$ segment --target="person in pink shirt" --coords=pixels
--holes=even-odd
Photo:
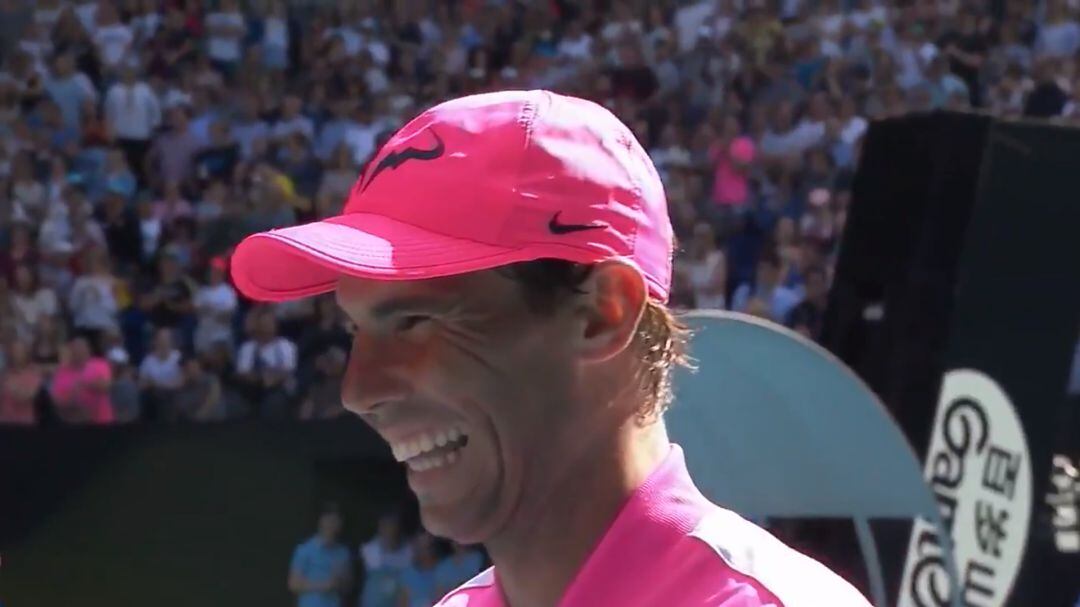
[[[110,395],[110,387],[112,379],[111,367],[106,359],[92,356],[89,345],[85,338],[77,337],[70,341],[66,348],[62,351],[60,364],[54,373],[51,386],[51,394],[59,416],[64,422],[72,423],[108,424],[113,422],[114,416]]]
[[[713,200],[716,205],[725,209],[744,206],[747,202],[750,194],[749,171],[756,154],[756,148],[751,138],[739,134],[740,127],[736,116],[730,115],[725,118],[722,135],[711,151],[711,157],[715,167],[713,186]]]
[[[660,177],[628,127],[602,106],[581,99],[535,90],[487,93],[450,100],[423,112],[398,131],[372,160],[338,217],[250,236],[237,247],[231,263],[236,286],[252,300],[279,301],[332,292],[354,324],[354,345],[342,386],[342,403],[385,438],[395,459],[403,463],[426,530],[462,544],[484,544],[495,566],[448,594],[437,604],[444,607],[651,607],[868,606],[849,583],[736,514],[709,502],[693,485],[681,451],[667,436],[662,415],[671,400],[671,372],[683,359],[686,331],[666,306],[671,284],[673,236]]]

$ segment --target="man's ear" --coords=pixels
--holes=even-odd
[[[619,261],[605,261],[596,265],[585,282],[580,288],[583,292],[579,299],[578,311],[580,332],[577,336],[578,349],[583,359],[592,362],[603,362],[619,354],[629,346],[636,331],[645,307],[647,291],[643,277],[634,267]]]

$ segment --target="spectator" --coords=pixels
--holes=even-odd
[[[44,317],[55,318],[60,311],[58,300],[55,293],[50,289],[40,285],[31,265],[18,265],[14,273],[14,288],[11,297],[11,305],[14,318],[16,334],[21,341],[29,342],[35,333],[40,320]]]
[[[313,361],[318,355],[335,347],[347,352],[352,348],[351,338],[344,328],[343,315],[332,296],[324,296],[315,299],[315,313],[314,318],[305,323],[298,342],[299,357],[301,361]],[[302,368],[300,372],[304,373],[306,369]],[[306,382],[308,378],[301,377]]]
[[[227,189],[224,180],[210,180],[204,192],[204,196],[195,207],[195,217],[197,224],[197,229],[201,232],[207,230],[225,214]]]
[[[166,9],[163,24],[151,39],[148,46],[149,56],[148,70],[155,75],[165,77],[174,77],[178,75],[188,66],[192,63],[196,50],[196,39],[189,30],[183,10],[178,5]]]
[[[141,246],[139,262],[145,264],[156,257],[164,229],[162,220],[156,215],[153,203],[146,199],[138,201],[136,208],[136,220],[138,224],[139,236],[138,241]]]
[[[252,206],[245,214],[245,231],[249,232],[266,229],[266,227],[285,227],[296,223],[298,210],[306,210],[307,201],[298,196],[291,179],[266,163],[261,163],[253,169],[251,197]]]
[[[153,204],[153,213],[163,226],[167,226],[180,218],[189,218],[193,216],[193,209],[189,201],[185,200],[182,194],[180,182],[175,181],[166,181],[162,198]]]
[[[210,140],[207,146],[194,157],[195,174],[200,183],[205,184],[212,180],[225,180],[231,176],[240,158],[240,146],[233,139],[228,122],[223,120],[217,120],[210,125]]]
[[[806,270],[805,283],[805,298],[791,310],[786,320],[786,324],[801,334],[816,341],[820,336],[827,304],[828,286],[827,276],[823,268],[815,266]]]
[[[193,336],[195,319],[193,299],[196,289],[195,284],[183,271],[180,261],[173,252],[163,251],[158,260],[156,276],[144,285],[140,301],[140,306],[151,324],[158,327],[166,327],[179,332],[180,343],[185,345]]]
[[[808,241],[815,241],[823,245],[831,243],[836,236],[834,229],[834,223],[832,209],[833,201],[831,192],[824,188],[817,188],[808,194],[808,210],[803,216],[800,232]]]
[[[168,109],[168,129],[156,136],[144,160],[145,174],[149,177],[151,185],[160,186],[171,183],[185,185],[192,176],[193,160],[201,145],[197,137],[189,128],[189,108],[179,105]]]
[[[300,420],[327,419],[339,417],[347,413],[341,404],[341,383],[344,373],[347,359],[345,351],[337,347],[332,347],[316,358],[315,363],[316,376],[310,385],[300,407],[299,416]]]
[[[347,146],[343,144],[337,146],[329,158],[327,169],[322,172],[318,190],[316,196],[323,197],[334,203],[346,199],[358,176],[358,172],[352,163],[352,159]]]
[[[182,354],[173,346],[173,332],[167,328],[158,328],[154,335],[152,348],[148,355],[142,359],[139,369],[139,387],[142,393],[142,402],[153,403],[155,408],[151,416],[160,421],[175,422],[181,417],[176,395],[184,382],[184,375],[181,366]]]
[[[201,263],[201,253],[194,238],[196,228],[195,220],[189,216],[183,216],[173,221],[166,232],[166,241],[161,250],[162,254],[170,255],[175,259],[183,272],[187,275],[197,264]]]
[[[104,70],[108,71],[117,68],[126,55],[134,40],[134,35],[130,28],[121,21],[118,12],[112,3],[99,3],[96,13],[96,25],[93,32],[93,41],[98,51],[98,57]]]
[[[1034,82],[1032,90],[1027,96],[1024,111],[1025,116],[1044,118],[1049,118],[1062,115],[1069,98],[1067,93],[1063,88],[1057,77],[1058,73],[1057,62],[1052,59],[1044,59],[1037,63],[1034,69]]]
[[[37,112],[40,117],[38,135],[41,141],[43,141],[49,153],[71,157],[75,156],[79,148],[80,132],[78,127],[66,125],[60,107],[51,98],[41,100],[38,104]]]
[[[266,307],[251,314],[250,339],[239,348],[236,367],[237,376],[246,391],[249,402],[255,403],[262,416],[280,419],[293,416],[288,414],[295,386],[295,373],[297,366],[297,346],[286,338],[277,335],[277,322],[272,308]]]
[[[343,141],[352,153],[352,163],[358,166],[364,166],[377,149],[376,143],[380,134],[387,129],[387,125],[375,120],[370,107],[362,102],[356,105],[351,123],[344,128]]]
[[[716,236],[711,226],[705,222],[699,222],[695,227],[693,238],[687,248],[687,254],[683,262],[684,270],[693,294],[694,307],[701,308],[726,309],[727,264],[723,251],[717,247]]]
[[[43,371],[31,358],[29,349],[20,338],[8,342],[4,357],[5,363],[0,375],[0,424],[33,425],[37,423],[36,405],[45,379]]]
[[[38,265],[40,284],[54,292],[61,301],[66,300],[71,287],[75,279],[75,275],[72,271],[72,255],[75,249],[69,241],[61,240],[57,241],[44,243],[42,247],[42,262]]]
[[[142,413],[141,400],[136,371],[131,364],[127,352],[121,348],[111,348],[106,351],[106,358],[110,364],[113,380],[110,389],[110,396],[115,416],[115,423],[122,424],[131,423],[141,418]]]
[[[438,562],[434,537],[425,532],[421,532],[413,539],[414,554],[413,562],[401,572],[400,579],[401,586],[399,604],[405,607],[428,607],[436,602],[441,598],[437,593],[437,580],[436,573]]]
[[[194,343],[196,352],[201,354],[210,349],[213,345],[223,343],[233,348],[233,320],[238,304],[236,292],[226,281],[227,262],[222,258],[218,257],[211,260],[207,271],[208,280],[206,285],[199,287],[194,298],[194,305],[198,317]]]
[[[130,59],[122,66],[120,81],[111,85],[105,96],[105,120],[111,134],[123,151],[128,165],[134,167],[139,185],[146,185],[146,175],[143,160],[150,148],[151,140],[161,121],[161,104],[158,96],[145,81],[138,79],[138,68],[136,59]],[[109,168],[110,178],[115,170],[116,162],[112,161]]]
[[[58,52],[72,55],[76,69],[85,73],[91,81],[99,81],[101,77],[100,61],[88,32],[94,25],[91,19],[84,18],[82,10],[73,10],[69,7],[65,7],[58,15],[51,32],[54,49]]]
[[[472,548],[455,542],[451,542],[451,554],[441,560],[436,567],[436,596],[443,596],[480,573],[483,568],[483,558],[480,552]]]
[[[199,359],[194,357],[186,360],[183,366],[183,380],[175,396],[175,408],[181,418],[195,422],[213,422],[226,420],[228,414],[219,379],[211,373],[207,373]]]
[[[971,94],[968,84],[948,69],[947,59],[939,55],[930,61],[926,80],[929,86],[931,103],[933,108],[940,108],[945,107],[948,101],[954,96],[968,99]]]
[[[280,116],[271,129],[270,137],[276,141],[282,141],[294,134],[301,134],[309,141],[313,141],[315,134],[313,122],[301,113],[303,102],[298,95],[287,95],[282,102]]]
[[[92,356],[89,344],[84,337],[75,337],[60,351],[60,363],[53,376],[50,392],[59,418],[66,423],[75,424],[108,424],[114,422],[114,415],[110,398],[110,389],[112,378],[110,365],[105,359]]]
[[[398,516],[394,512],[380,517],[374,538],[361,546],[360,555],[365,573],[365,581],[361,596],[361,606],[366,607],[398,607],[399,603],[401,572],[413,562],[413,546],[405,540],[402,533]]]
[[[755,147],[753,141],[748,137],[741,135],[738,120],[733,116],[725,116],[721,137],[711,152],[711,159],[714,164],[714,179],[713,202],[722,209],[742,206],[747,202],[749,193],[749,171],[755,155]]]
[[[761,314],[777,322],[783,322],[792,308],[801,300],[797,293],[782,285],[780,279],[780,260],[775,251],[765,251],[758,262],[756,275],[753,283],[744,283],[737,288],[733,296],[732,309],[742,312]],[[752,300],[758,300],[764,309],[753,310],[750,305]]]
[[[284,71],[289,65],[289,56],[292,44],[287,17],[285,2],[278,0],[272,0],[266,4],[268,10],[261,23],[262,27],[261,49],[263,65],[267,68],[274,71]]]
[[[256,141],[264,141],[269,137],[270,127],[260,116],[261,110],[260,101],[257,95],[249,93],[242,96],[239,105],[239,115],[231,124],[232,137],[240,146],[242,159],[248,160],[252,159]]]
[[[1048,57],[1061,58],[1074,56],[1080,48],[1080,23],[1069,14],[1069,4],[1064,0],[1049,0],[1046,4],[1046,17],[1038,32],[1034,47],[1037,55],[1041,57]]]
[[[236,0],[222,0],[217,11],[211,12],[206,15],[204,24],[208,38],[207,43],[207,53],[216,68],[227,76],[231,76],[241,57],[242,41],[247,32],[245,20]]]
[[[138,8],[132,17],[130,22],[135,38],[135,44],[141,46],[146,45],[156,34],[162,23],[162,16],[159,11],[158,3],[154,0],[141,0],[138,4]]]
[[[93,249],[88,256],[86,273],[75,280],[70,292],[68,304],[73,316],[73,325],[77,333],[87,338],[91,344],[100,345],[101,332],[119,327],[117,315],[119,308],[116,298],[117,280],[110,271],[108,258],[102,249]]]
[[[122,271],[128,272],[138,266],[143,256],[143,232],[139,220],[134,211],[128,207],[126,194],[116,185],[110,185],[98,210],[97,221],[102,229],[107,249],[111,258],[117,261]]]
[[[27,223],[23,225],[35,225],[43,219],[47,206],[47,193],[43,184],[34,177],[32,163],[32,158],[27,152],[16,154],[11,166],[11,182],[12,218]]]
[[[76,70],[75,58],[71,53],[65,52],[59,54],[53,62],[53,71],[45,86],[53,102],[57,104],[65,127],[78,130],[81,126],[81,115],[83,106],[86,101],[96,103],[98,92],[86,74]]]
[[[311,149],[309,141],[301,133],[293,133],[283,139],[279,146],[276,163],[283,173],[288,176],[294,185],[297,194],[305,198],[312,198],[316,191],[322,171],[321,164]]]
[[[60,364],[66,336],[62,323],[49,316],[43,316],[38,322],[33,340],[32,353],[32,358],[35,363],[41,366],[43,370],[52,371]]]
[[[288,588],[297,598],[297,607],[341,607],[342,595],[351,584],[349,551],[339,540],[342,527],[341,517],[335,505],[328,505],[320,514],[316,534],[298,546],[293,553],[288,576]]]
[[[118,195],[125,202],[132,200],[137,192],[138,183],[130,168],[130,162],[125,156],[123,148],[113,148],[108,151],[106,158],[106,165],[104,178],[105,192]]]

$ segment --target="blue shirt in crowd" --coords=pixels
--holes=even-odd
[[[470,551],[457,556],[451,555],[444,559],[436,566],[435,573],[436,583],[440,592],[447,592],[459,586],[479,574],[483,566],[482,555],[476,551]]]
[[[408,593],[408,607],[430,607],[443,597],[438,596],[436,584],[436,568],[426,569],[421,569],[411,566],[402,571],[400,578],[401,587]]]
[[[339,572],[349,567],[349,552],[345,546],[338,544],[326,545],[320,537],[315,536],[297,547],[293,554],[290,570],[297,572],[309,581],[314,582],[328,581]],[[326,592],[306,592],[299,594],[298,607],[342,607],[341,595],[335,591]]]

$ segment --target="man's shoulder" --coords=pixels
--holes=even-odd
[[[296,545],[295,552],[297,554],[308,554],[317,549],[316,538],[312,537],[309,537]]]
[[[433,607],[504,607],[495,582],[494,567],[485,570],[446,595]]]
[[[718,567],[724,571],[723,578],[728,581],[733,577],[737,583],[728,587],[724,595],[741,586],[757,595],[775,597],[777,607],[806,607],[826,604],[838,607],[869,607],[869,602],[848,582],[814,559],[791,548],[764,529],[728,510],[714,506],[708,510],[688,536],[688,540],[708,548],[697,557],[702,565]]]
[[[330,545],[325,544],[316,536],[307,538],[296,546],[296,552],[305,555],[325,555],[334,558],[349,558],[350,556],[348,547],[341,543],[336,542]]]

